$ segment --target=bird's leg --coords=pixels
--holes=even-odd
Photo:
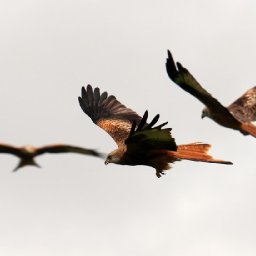
[[[165,175],[164,171],[162,170],[156,170],[156,175],[159,179],[162,175]]]

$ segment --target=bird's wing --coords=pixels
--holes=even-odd
[[[160,115],[156,115],[151,122],[147,124],[148,113],[147,110],[144,114],[142,119],[138,125],[134,122],[131,128],[130,133],[128,137],[125,141],[127,148],[126,154],[135,157],[139,155],[144,155],[151,150],[166,150],[177,151],[177,146],[175,140],[170,134],[171,128],[166,128],[162,129],[168,122],[159,125],[154,127],[158,120]]]
[[[81,154],[94,156],[98,157],[102,157],[102,154],[95,150],[71,145],[63,144],[54,144],[52,145],[48,145],[41,147],[37,148],[35,156],[36,155],[40,155],[46,153],[77,153]]]
[[[216,99],[202,87],[186,68],[184,68],[178,61],[177,64],[177,69],[174,60],[169,50],[168,52],[168,57],[166,63],[166,67],[168,75],[172,81],[178,85],[184,90],[191,94],[207,106],[208,109],[213,113],[217,115],[221,115],[232,120],[234,117],[230,114],[228,109],[225,107]]]
[[[0,153],[3,153],[12,154],[18,157],[21,157],[22,153],[21,155],[21,149],[17,147],[11,146],[13,145],[4,144],[0,144]]]
[[[103,129],[114,139],[118,146],[122,146],[126,138],[128,137],[132,123],[134,120],[137,124],[142,118],[135,112],[122,104],[112,95],[108,96],[107,92],[100,93],[99,87],[94,89],[89,84],[86,89],[82,86],[82,95],[78,98],[80,105],[82,109],[92,120],[96,124]]]
[[[253,87],[247,91],[240,97],[235,101],[228,107],[229,111],[232,113],[235,118],[241,122],[251,122],[256,121],[256,87]]]

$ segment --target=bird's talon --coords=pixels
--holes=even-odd
[[[156,175],[159,179],[162,175],[164,175],[166,174],[162,171],[157,171],[156,174]]]

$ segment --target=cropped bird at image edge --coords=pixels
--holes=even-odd
[[[202,87],[186,68],[183,67],[181,63],[177,62],[175,66],[175,63],[173,57],[170,51],[168,49],[168,56],[166,62],[166,67],[167,73],[170,79],[176,84],[184,90],[194,96],[206,106],[203,110],[201,116],[202,118],[206,117],[210,118],[220,125],[229,128],[240,131],[244,135],[250,135],[256,138],[256,127],[253,123],[256,119],[256,87],[254,87],[245,92],[243,95],[226,108],[216,99]]]

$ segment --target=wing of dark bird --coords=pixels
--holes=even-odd
[[[0,144],[0,153],[3,153],[12,154],[18,157],[22,157],[22,155],[21,148],[6,144]]]
[[[206,105],[209,110],[215,115],[217,115],[221,117],[219,119],[223,118],[228,119],[230,123],[234,123],[234,126],[239,124],[226,107],[225,107],[216,99],[202,87],[186,68],[184,68],[181,64],[177,62],[177,69],[174,60],[169,50],[168,52],[168,57],[166,63],[166,67],[168,75],[172,81],[182,88],[182,89],[186,91],[195,97],[205,105]]]
[[[40,155],[46,153],[77,153],[81,154],[94,156],[98,157],[102,157],[102,154],[95,150],[71,145],[63,144],[55,144],[51,145],[48,145],[37,148],[36,151],[35,155]]]
[[[100,93],[99,87],[94,89],[89,84],[86,89],[82,86],[82,95],[78,98],[80,105],[82,109],[92,120],[96,124],[107,132],[114,140],[118,146],[122,146],[126,138],[128,137],[133,120],[137,123],[141,120],[141,117],[135,112],[122,104],[112,95],[108,96],[107,92]]]
[[[175,140],[171,135],[171,128],[163,128],[168,122],[159,125],[154,127],[157,122],[159,118],[159,115],[156,115],[151,122],[147,125],[148,112],[146,111],[141,121],[137,126],[133,125],[130,132],[129,137],[125,141],[126,146],[127,144],[127,148],[126,155],[137,155],[146,154],[150,150],[166,150],[177,151],[177,146]]]
[[[241,122],[251,122],[256,121],[256,87],[253,87],[247,91],[240,97],[229,106],[228,109],[233,115],[235,118]]]

